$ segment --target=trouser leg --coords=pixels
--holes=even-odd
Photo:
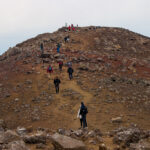
[[[61,48],[57,48],[57,52],[59,53],[59,49]]]
[[[80,120],[81,128],[82,126],[82,122],[83,122],[81,118]]]
[[[86,116],[85,117],[85,125],[87,128],[87,123]]]
[[[59,66],[59,70],[62,71],[62,66]]]
[[[82,117],[83,123],[83,128],[87,127],[86,126],[86,123],[85,116]]]
[[[56,92],[57,94],[57,87],[55,85]]]
[[[59,93],[59,86],[55,86],[56,89],[56,93]]]
[[[59,85],[57,88],[57,92],[59,93]]]
[[[72,73],[70,73],[69,75],[70,81],[72,78]]]

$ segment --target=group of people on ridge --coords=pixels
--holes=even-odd
[[[70,24],[68,27],[68,31],[72,31],[70,30],[75,31],[75,28],[73,24],[72,23],[70,27]]]

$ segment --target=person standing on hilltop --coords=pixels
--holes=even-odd
[[[73,79],[73,75],[72,75],[74,71],[72,67],[69,67],[67,71],[69,75],[69,79],[72,80]]]
[[[57,76],[54,80],[55,90],[56,88],[56,94],[59,93],[59,85],[61,82],[59,78]]]
[[[69,24],[68,31],[71,31],[71,26]]]
[[[83,104],[85,103],[81,102],[80,113],[79,113],[82,117],[83,124],[83,128],[87,127],[87,125],[86,116],[88,112],[87,107]]]
[[[73,31],[75,31],[75,27],[73,25],[72,30]]]

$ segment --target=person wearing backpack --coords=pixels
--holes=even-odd
[[[59,93],[59,85],[61,82],[59,78],[57,76],[54,80],[55,90],[56,88],[56,94]]]
[[[69,79],[72,80],[73,79],[73,75],[72,75],[74,71],[72,67],[69,67],[67,73],[68,71],[69,77]]]
[[[68,42],[69,42],[69,35],[64,38],[65,43]]]
[[[47,73],[51,74],[52,72],[53,74],[53,69],[51,65],[49,65],[47,69]]]
[[[59,68],[60,72],[62,71],[63,63],[63,61],[59,61],[58,64],[59,64]]]
[[[80,114],[82,117],[83,124],[83,128],[87,127],[87,125],[86,116],[88,112],[87,107],[83,104],[85,103],[81,102],[80,113]]]

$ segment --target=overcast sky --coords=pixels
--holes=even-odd
[[[150,37],[150,0],[0,0],[0,55],[10,47],[14,46],[18,43],[42,33],[48,32],[52,32],[65,25],[65,21],[69,24],[73,23],[73,24],[81,26],[96,25],[100,26],[104,26],[123,27],[128,29]]]

